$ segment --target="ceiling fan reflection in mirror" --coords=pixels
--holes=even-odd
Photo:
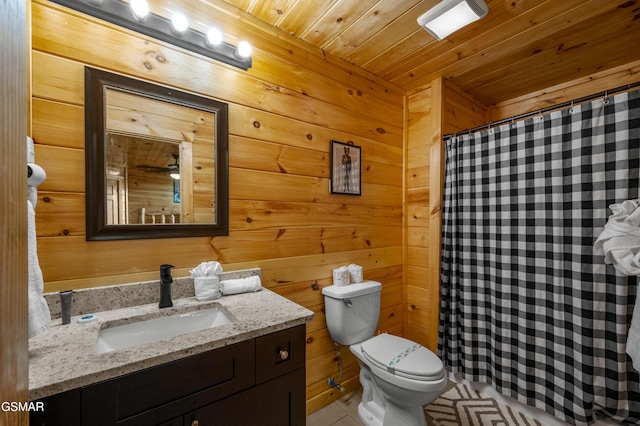
[[[172,178],[178,180],[180,179],[179,154],[173,154],[174,162],[165,167],[157,166],[145,165],[141,165],[135,166],[138,168],[146,172],[151,173],[169,173]]]

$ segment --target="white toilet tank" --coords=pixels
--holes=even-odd
[[[322,288],[325,304],[325,312],[328,329],[333,340],[342,345],[350,345],[367,340],[375,334],[380,310],[380,301],[381,283],[374,281],[366,281],[361,283],[357,283],[344,286],[330,286]]]

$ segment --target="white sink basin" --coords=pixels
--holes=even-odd
[[[140,321],[128,324],[106,328],[100,331],[96,347],[97,354],[113,351],[152,342],[231,323],[231,318],[219,307],[212,308],[176,314],[175,315]]]

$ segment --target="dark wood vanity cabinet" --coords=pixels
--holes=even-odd
[[[45,411],[31,414],[30,425],[135,425],[192,426],[305,425],[305,325],[295,327],[167,363],[44,399]]]

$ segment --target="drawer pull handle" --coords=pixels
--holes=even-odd
[[[282,360],[285,360],[289,358],[289,353],[285,350],[280,350],[279,354]]]
[[[191,426],[199,426],[199,421],[197,420],[193,420],[191,424]]]

